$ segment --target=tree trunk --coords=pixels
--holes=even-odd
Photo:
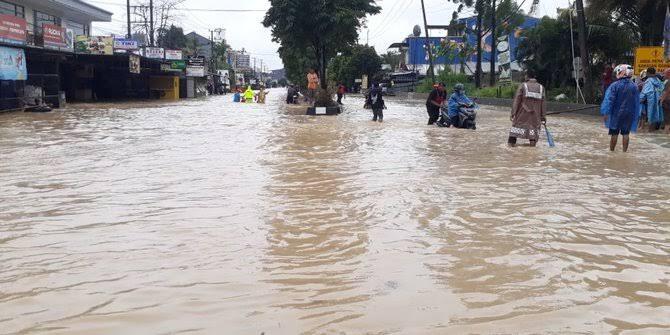
[[[321,49],[321,56],[320,54],[321,59],[319,63],[320,63],[319,75],[320,83],[322,89],[326,90],[328,86],[327,83],[326,77],[327,61],[325,54],[325,47],[322,46]]]
[[[482,45],[481,40],[482,36],[482,11],[478,9],[477,18],[477,54],[476,61],[475,80],[475,84],[477,88],[481,88],[482,61]]]

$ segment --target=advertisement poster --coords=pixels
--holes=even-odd
[[[75,38],[74,31],[71,29],[66,29],[65,37],[66,47],[68,50],[69,51],[74,51]]]
[[[27,23],[25,19],[9,15],[0,14],[0,42],[2,42],[10,44],[25,45],[27,36],[26,34],[27,28]]]
[[[121,50],[125,51],[132,50],[138,50],[139,48],[139,42],[135,40],[129,39],[114,39],[114,50]]]
[[[27,80],[27,74],[26,59],[24,51],[25,50],[5,47],[0,47],[0,80]]]
[[[96,36],[76,35],[75,50],[78,53],[90,54],[107,55],[113,55],[113,38],[110,36]]]
[[[168,60],[182,60],[183,57],[182,50],[165,50],[165,59]]]
[[[186,69],[186,61],[180,60],[176,60],[178,61],[172,61],[171,64],[171,68],[175,70],[182,70]]]
[[[62,27],[52,24],[43,24],[43,42],[45,47],[56,48],[63,48],[67,47],[66,40],[66,29]]]
[[[141,57],[137,55],[131,54],[129,56],[129,72],[132,73],[136,74],[140,74],[141,70]]]
[[[146,58],[157,59],[164,59],[165,55],[164,49],[163,48],[151,47],[148,47],[144,48],[144,55]]]
[[[186,69],[186,76],[191,77],[204,77],[205,75],[205,70],[204,66],[187,66]]]

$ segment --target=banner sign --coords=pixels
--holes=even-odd
[[[2,42],[10,44],[25,45],[27,37],[26,33],[27,29],[27,23],[25,19],[17,17],[10,15],[0,14],[0,42]]]
[[[0,80],[27,80],[27,70],[25,53],[23,49],[19,49],[4,47],[0,47]]]
[[[66,33],[66,29],[62,27],[52,24],[48,24],[44,23],[42,27],[43,37],[43,42],[45,47],[62,48],[67,47],[66,39],[65,37]]]
[[[182,50],[165,50],[165,59],[168,60],[182,60],[183,57]]]
[[[75,39],[74,31],[71,29],[66,29],[65,36],[65,42],[67,46],[65,47],[69,50],[68,51],[72,52],[74,51]]]
[[[129,56],[129,72],[132,73],[136,74],[140,74],[141,70],[141,57],[137,55],[131,54]]]
[[[96,36],[76,35],[75,51],[78,53],[90,54],[107,55],[113,55],[113,38],[110,36]]]
[[[205,58],[201,56],[197,56],[199,57],[189,57],[188,60],[187,65],[190,66],[199,66],[204,67],[205,62]]]
[[[187,66],[186,69],[186,76],[189,77],[204,77],[205,75],[205,70],[204,66]]]
[[[180,60],[176,61],[172,61],[171,64],[171,68],[175,70],[182,70],[186,69],[186,61]]]
[[[112,47],[116,50],[135,50],[139,49],[139,42],[135,40],[129,39],[114,39],[114,47]]]
[[[635,51],[635,61],[634,66],[635,74],[640,74],[644,70],[650,67],[655,67],[658,73],[662,73],[666,69],[670,68],[670,61],[664,61],[664,47],[638,47]]]
[[[145,47],[144,50],[144,55],[146,58],[157,59],[164,59],[165,57],[165,52],[163,48],[151,47]]]

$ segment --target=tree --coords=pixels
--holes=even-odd
[[[168,27],[172,25],[177,18],[175,11],[178,5],[182,4],[186,0],[154,0],[154,31],[151,31],[149,23],[151,18],[149,6],[149,0],[140,0],[135,5],[133,14],[137,16],[138,20],[142,24],[136,24],[134,28],[134,32],[145,34],[145,36],[150,36],[153,34],[157,40],[161,40],[161,34],[166,33],[169,31]],[[158,32],[158,36],[154,35]]]
[[[391,51],[386,52],[388,53],[382,55],[381,57],[382,57],[383,64],[388,64],[391,66],[392,70],[395,70],[399,68],[402,63],[403,65],[404,61],[400,53]]]
[[[263,22],[264,26],[271,28],[273,41],[278,42],[284,50],[284,54],[292,54],[299,53],[306,58],[310,56],[314,59],[320,78],[326,78],[326,71],[329,60],[339,52],[354,44],[358,39],[358,31],[363,25],[367,15],[380,13],[380,9],[373,0],[270,0],[271,6],[267,12]],[[321,88],[325,91],[328,87],[327,80],[321,80]],[[287,59],[280,53],[286,63]],[[319,104],[329,103],[321,101]],[[304,74],[306,69],[302,69]]]
[[[183,32],[183,28],[172,25],[166,30],[159,30],[157,45],[164,48],[169,49],[182,49],[186,47],[187,43],[187,39]]]
[[[574,80],[572,76],[573,69],[571,48],[555,48],[556,45],[570,46],[571,42],[570,33],[570,11],[563,11],[556,20],[545,16],[535,28],[525,31],[517,50],[517,59],[527,68],[534,70],[537,74],[537,79],[549,88],[572,86]],[[606,13],[593,14],[589,21],[587,43],[591,49],[592,61],[585,64],[592,67],[596,62],[604,63],[623,59],[632,47],[636,38],[635,34],[625,25],[612,21],[610,16]]]
[[[357,45],[336,56],[330,63],[328,70],[328,78],[333,81],[337,82],[341,82],[348,86],[353,86],[355,79],[365,75],[372,79],[381,71],[382,59],[376,52],[374,47],[365,45]]]
[[[660,46],[663,39],[663,31],[666,8],[670,5],[670,0],[588,0],[588,9],[590,13],[605,12],[611,12],[615,20],[628,26],[633,28],[638,35],[641,44],[651,46]]]

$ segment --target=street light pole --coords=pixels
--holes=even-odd
[[[491,0],[491,42],[490,65],[490,85],[491,87],[495,86],[496,78],[495,63],[496,65],[496,44],[497,40],[496,31],[496,0]]]
[[[150,0],[149,4],[150,18],[150,33],[149,31],[150,37],[150,44],[153,48],[154,44],[154,25],[153,0]]]

